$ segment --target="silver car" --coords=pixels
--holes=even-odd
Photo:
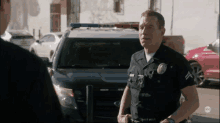
[[[31,43],[32,45],[35,41],[35,39],[28,31],[22,30],[8,30],[10,31],[5,31],[5,32],[2,36],[1,34],[1,38],[5,40],[6,41],[13,43],[25,49],[29,50]]]

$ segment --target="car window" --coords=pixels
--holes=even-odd
[[[130,64],[131,56],[135,52],[140,50],[143,49],[139,42],[139,39],[87,39],[79,39],[67,38],[65,41],[61,51],[60,58],[58,62],[58,66],[69,66],[77,64],[84,65],[88,65],[91,67],[96,67],[115,66],[125,66],[128,68]]]
[[[47,35],[43,37],[39,40],[42,42],[46,42],[44,41],[48,40],[49,36]]]
[[[47,38],[46,42],[54,42],[55,41],[55,37],[52,35],[48,35],[48,40]]]

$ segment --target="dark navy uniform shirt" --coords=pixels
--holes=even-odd
[[[63,118],[63,116],[59,101],[52,84],[52,82],[47,69],[45,65],[41,59],[27,50],[23,49],[18,46],[8,42],[3,41],[0,37],[0,85],[0,108],[2,113],[1,118],[2,121],[11,123],[12,122],[20,123],[21,122],[27,122],[58,123],[64,123],[68,122]]]
[[[181,89],[182,89],[188,86],[194,85],[194,81],[193,77],[191,73],[192,71],[190,66],[184,56],[170,48],[162,44],[148,63],[146,59],[144,50],[139,51],[133,54],[131,58],[130,68],[129,66],[128,73],[129,77],[127,86],[129,86],[131,93],[131,105],[130,110],[131,108],[132,119],[145,118],[155,118],[162,119],[166,118],[177,110],[180,105],[179,101],[181,94]]]

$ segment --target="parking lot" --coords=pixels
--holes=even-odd
[[[200,107],[194,112],[192,120],[193,120],[193,123],[219,123],[219,90],[219,86],[218,84],[214,84],[201,88],[197,88],[198,94],[199,92]]]

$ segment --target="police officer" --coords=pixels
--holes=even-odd
[[[118,122],[121,122],[124,117],[129,115],[125,115],[124,112],[126,108],[130,107],[131,115],[131,122],[138,123],[178,123],[183,123],[187,117],[191,114],[199,107],[199,103],[198,94],[196,88],[194,84],[191,67],[185,58],[181,54],[166,46],[162,44],[162,39],[165,32],[165,28],[164,27],[165,23],[164,18],[161,14],[150,10],[148,10],[142,13],[139,25],[139,37],[140,43],[144,49],[133,54],[131,57],[130,68],[129,66],[128,72],[129,78],[121,100],[121,102],[118,117]],[[180,100],[181,92],[187,100],[180,105],[179,98]]]

